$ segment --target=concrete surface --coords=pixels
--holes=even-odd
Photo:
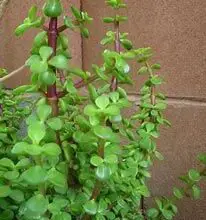
[[[152,172],[153,174],[150,183],[152,190],[153,197],[161,195],[170,195],[172,187],[179,184],[178,176],[184,174],[190,168],[199,165],[196,161],[197,153],[206,151],[206,88],[205,84],[206,80],[206,1],[200,0],[125,0],[128,4],[128,8],[122,11],[129,16],[129,22],[121,27],[121,31],[130,32],[130,38],[134,43],[135,47],[151,46],[155,52],[154,62],[160,62],[163,67],[160,74],[164,76],[166,83],[162,86],[162,90],[166,93],[169,98],[169,107],[166,113],[167,118],[172,122],[172,128],[164,129],[158,144],[160,151],[165,155],[165,161],[161,162],[156,162]],[[16,0],[9,3],[6,14],[0,22],[1,27],[0,30],[1,46],[0,53],[0,66],[12,70],[21,65],[28,56],[32,38],[36,32],[28,32],[24,37],[17,39],[13,33],[14,28],[23,20],[30,4],[30,0],[24,0],[24,5],[21,0]],[[83,40],[83,52],[81,49],[81,39],[79,35],[70,33],[72,42],[72,52],[74,56],[74,63],[80,65],[82,61],[84,68],[90,70],[92,63],[101,64],[102,60],[100,52],[104,49],[99,43],[105,33],[111,26],[106,24],[103,29],[102,17],[113,14],[113,12],[106,7],[103,0],[82,0],[82,6],[94,19],[93,25],[90,25],[91,36],[89,40]],[[206,220],[206,194],[204,191],[202,195],[202,200],[197,201],[185,200],[179,204],[179,214],[175,220]],[[137,65],[132,63],[133,72],[136,82],[134,86],[128,87],[129,92],[133,99],[138,101],[138,95],[140,86],[142,82],[142,78],[136,76]],[[27,82],[29,76],[25,77],[26,71],[20,76],[16,77],[8,82],[8,85],[13,86],[17,84]],[[81,2],[73,0],[79,7]],[[147,207],[151,204],[151,200],[147,200]],[[33,0],[38,4],[43,1]],[[206,185],[202,186],[206,191]],[[64,0],[65,4],[69,1]]]
[[[0,40],[1,44],[0,51],[0,67],[7,68],[9,72],[23,65],[25,61],[29,56],[29,53],[32,45],[33,39],[38,32],[38,30],[30,30],[25,33],[22,37],[17,37],[14,35],[14,31],[17,26],[22,23],[22,22],[27,15],[28,10],[31,6],[36,4],[39,8],[39,12],[41,12],[41,9],[44,3],[44,0],[23,0],[25,1],[19,0],[10,0],[6,8],[6,10],[0,22]],[[66,31],[71,42],[71,51],[73,58],[72,63],[77,66],[81,68],[81,38],[79,33],[74,33],[70,31]],[[26,70],[6,82],[7,87],[14,87],[21,84],[28,83],[29,76],[29,72],[30,71]],[[70,10],[67,0],[62,0],[65,7],[65,14],[69,14]],[[80,0],[73,0],[69,2],[71,2],[80,8]],[[62,23],[62,21],[59,22]]]
[[[185,174],[187,170],[197,165],[196,157],[199,152],[206,152],[206,85],[205,87],[206,76],[206,2],[201,0],[127,0],[128,8],[121,12],[128,15],[129,21],[121,27],[121,32],[129,32],[130,37],[136,48],[141,47],[150,46],[155,50],[154,62],[160,62],[162,66],[160,73],[164,77],[166,82],[161,89],[166,93],[169,98],[169,108],[166,113],[167,117],[172,122],[172,128],[164,129],[158,144],[160,151],[165,155],[165,162],[156,162],[152,172],[152,177],[150,183],[152,190],[153,197],[163,195],[170,195],[173,187],[182,183],[178,180],[178,176]],[[99,43],[111,25],[103,25],[102,18],[113,14],[114,12],[106,7],[104,1],[100,0],[83,0],[83,7],[94,19],[94,24],[90,27],[91,34],[91,38],[84,41],[83,48],[83,64],[86,69],[90,69],[92,63],[101,64],[102,62],[101,52],[105,49]],[[179,203],[179,215],[174,219],[179,220],[206,220],[206,192],[203,191],[201,200],[197,201],[187,199]],[[133,75],[136,80],[135,86],[126,87],[133,99],[138,101],[138,97],[139,89],[142,83],[142,77],[137,77],[136,73],[138,65],[134,62],[132,63]],[[148,200],[146,206],[151,205],[151,200]],[[202,189],[206,189],[206,184],[204,184]]]

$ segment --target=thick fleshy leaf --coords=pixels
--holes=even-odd
[[[119,138],[118,137],[111,129],[111,128],[98,125],[99,126],[95,126],[93,129],[94,134],[98,137],[105,140],[116,143],[116,142],[118,143],[119,142]]]
[[[112,154],[107,156],[106,156],[104,160],[106,163],[111,164],[117,164],[118,162],[118,157],[116,155]]]
[[[46,155],[51,156],[59,156],[61,154],[61,150],[59,146],[55,143],[47,143],[49,144],[45,144],[42,149],[42,150]]]
[[[62,213],[54,215],[51,220],[71,220],[72,219],[70,214],[66,213],[67,212],[62,212]]]
[[[40,73],[39,76],[38,80],[43,84],[46,85],[53,85],[56,81],[56,76],[54,72],[50,70],[48,70],[48,71]]]
[[[45,181],[47,178],[47,172],[40,166],[36,166],[32,167],[27,170],[22,174],[22,177],[28,184],[33,185],[37,185],[41,183],[45,182]]]
[[[9,193],[9,197],[17,202],[23,202],[24,200],[24,193],[20,190],[12,190],[10,194]]]
[[[29,9],[28,16],[29,19],[32,23],[37,17],[37,6],[33,6]]]
[[[67,181],[65,175],[64,175],[58,171],[54,168],[52,168],[48,173],[48,181],[52,184],[57,187],[63,188],[67,188]]]
[[[13,161],[7,158],[2,158],[0,161],[0,166],[8,168],[13,169],[15,165],[14,165]]]
[[[63,125],[63,124],[60,118],[54,117],[56,118],[49,118],[51,119],[47,120],[47,124],[48,124],[50,128],[56,131],[61,130],[61,129]]]
[[[0,198],[8,197],[10,194],[12,192],[10,187],[5,185],[0,185]]]
[[[31,211],[35,213],[37,213],[41,216],[42,215],[47,211],[48,205],[48,201],[43,195],[39,194],[37,195],[36,195],[30,198],[26,203],[26,208]]]
[[[101,109],[106,109],[110,102],[108,96],[104,95],[103,95],[99,97],[95,100],[96,105]]]
[[[68,69],[68,59],[63,55],[58,55],[56,56],[55,56],[49,60],[49,65],[56,67],[57,69],[61,69],[65,70]]]
[[[3,220],[13,220],[14,218],[14,212],[11,210],[5,210],[1,212],[0,215],[0,219]]]
[[[39,121],[37,121],[29,125],[28,130],[28,135],[31,139],[33,142],[33,143],[38,145],[40,142],[44,137],[46,133],[45,125],[41,122]]]
[[[193,181],[199,181],[201,178],[200,173],[196,170],[195,169],[191,169],[189,172],[189,178]]]
[[[37,109],[37,114],[39,118],[41,121],[45,121],[49,116],[52,112],[52,110],[50,106],[45,104],[42,104],[38,106]]]
[[[95,201],[93,200],[88,201],[85,205],[84,203],[83,209],[84,207],[85,212],[91,215],[95,215],[97,212],[98,207]]]
[[[95,115],[97,112],[97,108],[93,105],[87,105],[84,109],[84,114],[88,116],[95,116]]]
[[[25,153],[29,154],[27,155],[36,156],[41,155],[42,151],[42,148],[38,145],[32,144],[34,145],[30,144],[32,145],[27,145],[27,147],[25,149]]]
[[[43,73],[47,71],[48,70],[48,66],[47,62],[41,61],[39,62],[32,62],[31,66],[30,67],[32,73],[39,73],[37,74],[42,73]]]
[[[36,47],[40,47],[42,44],[42,42],[43,44],[47,37],[47,32],[45,31],[38,33],[34,40],[34,44]]]
[[[13,171],[9,171],[4,173],[4,178],[11,181],[17,179],[19,176],[19,172],[15,170]]]
[[[20,155],[25,153],[27,148],[29,144],[25,142],[21,142],[16,144],[15,144],[11,152],[14,154]]]
[[[99,166],[98,166],[96,170],[96,174],[97,178],[101,180],[101,181],[105,181],[105,180],[109,179],[110,175],[111,175],[111,171],[109,167],[108,167],[103,164]]]
[[[50,47],[46,46],[42,46],[39,51],[39,53],[43,61],[47,61],[50,56],[52,55],[53,51],[54,50]]]
[[[100,157],[96,155],[97,156],[92,156],[90,162],[91,164],[98,167],[100,165],[105,161]]]

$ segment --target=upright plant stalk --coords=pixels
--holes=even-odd
[[[58,21],[57,17],[52,17],[51,19],[50,17],[49,28],[47,33],[48,35],[48,42],[49,46],[53,49],[53,53],[52,56],[55,56],[56,54],[57,43],[58,31],[57,27]],[[53,116],[57,116],[59,112],[58,105],[58,97],[57,92],[56,83],[52,85],[47,87],[47,97],[48,101],[52,108],[52,110]],[[55,71],[56,73],[56,70]]]
[[[115,35],[115,51],[118,53],[120,53],[121,49],[120,40],[120,34],[119,25],[119,21],[115,21],[114,23]],[[114,75],[112,78],[110,90],[112,91],[116,91],[118,87],[118,81],[116,77]]]
[[[142,213],[144,219],[147,220],[145,205],[145,200],[144,196],[141,196],[141,200],[140,204]],[[153,84],[151,87],[150,93],[151,92],[150,98],[152,106],[153,104],[153,107],[156,103],[155,91],[155,87]],[[150,78],[151,77],[153,76],[153,72],[149,64],[148,63],[147,61],[145,64],[146,68],[147,67],[149,74]],[[151,116],[151,122],[153,122],[153,118]]]

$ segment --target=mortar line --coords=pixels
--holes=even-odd
[[[83,37],[80,33],[81,41],[81,59],[82,65],[81,63],[82,69],[83,71],[84,69],[84,46]],[[80,0],[80,11],[83,11],[83,0]]]
[[[184,105],[197,106],[201,106],[206,107],[206,99],[202,98],[190,97],[178,97],[166,96],[168,104],[173,105]],[[139,103],[141,97],[140,94],[133,93],[129,93],[128,95],[130,98],[130,99]]]

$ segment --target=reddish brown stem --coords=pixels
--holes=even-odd
[[[115,30],[115,51],[118,53],[122,52],[121,51],[120,37],[119,22],[115,22],[114,26]],[[110,89],[112,91],[116,91],[118,87],[118,81],[116,77],[114,75],[112,78]]]
[[[83,80],[82,79],[75,82],[74,85],[76,89],[79,89],[86,86],[90,83],[94,81],[98,78],[97,76],[93,76],[89,78],[86,82]],[[61,98],[65,96],[66,94],[66,92],[64,91],[58,93],[58,98]]]
[[[63,25],[58,28],[58,33],[62,32],[67,29],[67,26],[65,25]]]
[[[48,44],[53,50],[53,55],[51,56],[55,56],[56,53],[57,43],[58,32],[57,27],[57,18],[55,17],[50,19],[49,28],[47,34],[48,32]],[[47,87],[47,97],[48,101],[52,108],[53,115],[56,116],[58,115],[58,101],[57,92],[56,83],[52,85]]]

